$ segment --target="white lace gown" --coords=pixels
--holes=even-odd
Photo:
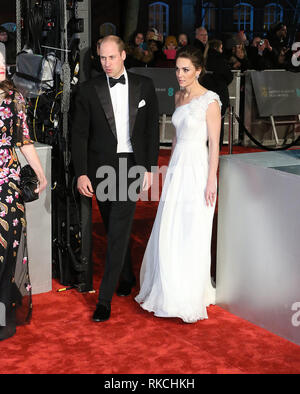
[[[205,191],[208,173],[208,158],[206,112],[209,104],[215,101],[221,105],[218,95],[210,90],[201,96],[195,98],[187,104],[177,107],[172,117],[172,121],[176,129],[177,142],[168,167],[156,216],[144,256],[140,273],[140,291],[135,299],[143,308],[159,317],[179,317],[185,322],[189,323],[208,318],[206,307],[215,303],[215,290],[211,283],[210,269],[211,261],[211,242],[212,224],[215,207],[207,206],[205,200]]]

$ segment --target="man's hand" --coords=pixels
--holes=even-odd
[[[153,173],[149,172],[145,172],[143,181],[142,190],[143,191],[148,191],[150,188],[153,182]]]
[[[91,182],[90,181],[88,177],[89,176],[83,175],[79,177],[78,176],[77,184],[77,188],[80,194],[81,194],[87,197],[93,197],[93,193],[94,193]]]

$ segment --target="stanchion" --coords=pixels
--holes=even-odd
[[[229,121],[228,142],[229,154],[232,154],[233,140],[233,131],[234,113],[234,109],[231,105],[229,108]]]

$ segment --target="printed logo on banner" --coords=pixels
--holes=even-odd
[[[300,66],[300,42],[294,42],[292,46],[292,51],[294,52],[292,56],[291,61],[293,66],[296,67]]]
[[[268,97],[268,88],[264,86],[261,88],[261,95],[264,97]]]
[[[300,302],[294,302],[291,308],[292,311],[296,311],[295,312],[292,316],[291,322],[294,327],[300,327]]]
[[[174,95],[174,88],[169,88],[168,91],[168,96],[171,97]]]

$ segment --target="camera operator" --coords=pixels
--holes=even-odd
[[[248,69],[250,69],[250,65],[245,45],[241,43],[242,44],[237,44],[233,45],[231,55],[228,60],[229,66],[230,64],[231,69],[236,70],[241,70],[242,72]]]

